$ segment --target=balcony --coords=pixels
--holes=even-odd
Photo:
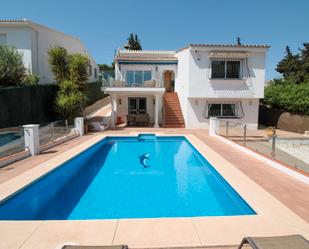
[[[158,82],[159,81],[153,80],[145,81],[144,83],[140,84],[128,84],[127,82],[119,80],[103,80],[102,85],[102,91],[109,94],[116,93],[140,93],[147,94],[145,93],[156,94],[162,94],[165,92],[165,88],[160,85],[163,85]]]
[[[121,80],[116,80],[112,79],[104,80],[103,78],[102,87],[105,88],[109,88],[113,87],[120,88],[156,88],[160,88],[162,87],[160,83],[158,81],[154,80],[148,80],[142,83],[136,83],[130,84],[126,82]]]

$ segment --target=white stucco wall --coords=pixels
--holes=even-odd
[[[246,51],[249,53],[248,62],[248,69],[251,77],[239,80],[231,80],[211,79],[211,60],[209,57],[209,53],[213,51],[235,51],[235,48],[200,48],[195,48],[187,49],[189,53],[189,56],[185,58],[180,55],[179,59],[180,64],[182,59],[188,60],[189,75],[188,79],[190,83],[188,91],[188,96],[193,98],[196,97],[205,97],[209,98],[216,97],[220,98],[220,97],[224,96],[232,98],[236,96],[234,91],[239,91],[236,94],[246,95],[246,97],[259,98],[264,98],[265,66],[265,55],[266,49],[251,49],[237,48],[237,51]],[[182,81],[181,77],[178,81]]]
[[[249,129],[257,129],[258,116],[259,98],[264,98],[265,66],[265,56],[267,48],[229,48],[191,47],[189,48],[179,51],[176,56],[178,57],[178,76],[175,83],[175,90],[178,94],[187,128],[208,128],[208,124],[209,120],[203,117],[203,113],[207,99],[209,100],[224,101],[242,101],[242,105],[244,110],[244,118],[237,121],[248,124]],[[245,51],[250,55],[247,59],[247,64],[250,77],[239,80],[231,80],[211,79],[211,60],[208,54],[213,51]]]
[[[215,99],[193,98],[188,98],[187,114],[185,118],[186,122],[186,128],[202,128],[209,129],[209,118],[205,118],[203,113],[206,105],[206,101],[216,102],[220,103],[220,101],[228,101],[225,99]],[[223,119],[229,121],[234,124],[238,123],[241,124],[247,124],[249,129],[257,129],[258,119],[259,99],[233,99],[230,101],[241,101],[244,113],[244,117],[240,119]]]
[[[177,92],[182,111],[184,119],[187,115],[188,96],[189,86],[190,85],[189,78],[189,72],[190,68],[189,57],[189,50],[183,50],[177,54],[178,60],[178,72],[177,76],[175,80],[175,92]]]
[[[86,55],[90,60],[92,67],[92,74],[89,78],[89,83],[98,80],[94,78],[94,68],[97,68],[97,72],[99,72],[97,65],[90,55],[87,53],[86,49],[80,40],[78,39],[50,29],[40,26],[36,25],[35,28],[38,33],[38,53],[39,55],[38,59],[40,68],[39,67],[40,75],[42,75],[41,83],[49,83],[54,82],[54,77],[50,70],[50,67],[48,63],[48,50],[52,47],[56,46],[60,46],[66,48],[69,53],[80,53]]]
[[[88,57],[92,66],[92,74],[89,78],[89,82],[97,81],[99,79],[94,77],[94,68],[96,68],[99,74],[99,70],[97,65],[93,59],[89,54],[80,40],[65,34],[31,22],[22,22],[18,23],[4,23],[0,24],[0,34],[7,34],[7,44],[15,47],[23,56],[23,61],[26,68],[31,73],[39,75],[41,84],[54,82],[54,78],[49,68],[48,59],[48,51],[51,46],[61,46],[67,49],[69,53],[82,53]]]
[[[23,56],[23,62],[25,67],[29,72],[34,73],[36,70],[35,66],[33,66],[32,59],[32,41],[34,34],[35,36],[35,31],[32,29],[28,27],[16,27],[0,26],[0,34],[4,34],[6,35],[7,45],[10,45],[16,48]]]

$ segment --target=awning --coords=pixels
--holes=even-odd
[[[250,55],[249,54],[248,52],[237,52],[221,51],[213,51],[215,52],[210,52],[209,57],[210,58],[246,58]]]
[[[125,64],[142,65],[177,65],[178,63],[178,61],[124,61],[120,60],[118,62],[121,66],[121,64]]]

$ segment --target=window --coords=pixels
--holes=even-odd
[[[150,71],[126,71],[126,80],[127,84],[132,85],[142,85],[145,81],[150,80],[151,80],[152,76],[152,72]]]
[[[240,61],[238,60],[213,60],[212,63],[211,78],[216,79],[239,79],[240,77]]]
[[[147,110],[146,98],[128,98],[129,103],[128,108],[128,113],[131,114],[144,114],[148,111]]]
[[[0,44],[4,45],[5,44],[7,43],[7,35],[5,34],[0,34]]]
[[[224,103],[214,103],[212,104],[208,104],[208,117],[237,117],[236,112],[236,104],[232,103],[230,104]]]
[[[93,65],[89,64],[89,76],[92,76],[92,66]]]

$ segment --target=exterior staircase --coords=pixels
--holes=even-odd
[[[182,112],[177,93],[175,92],[166,92],[163,96],[163,114],[164,122],[163,127],[166,128],[185,128],[185,124]]]

